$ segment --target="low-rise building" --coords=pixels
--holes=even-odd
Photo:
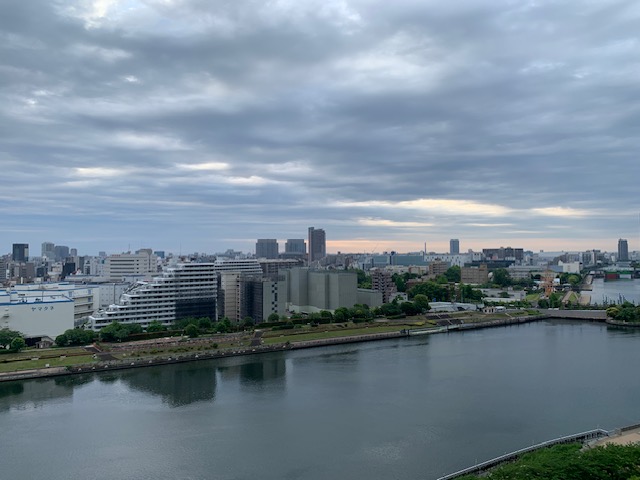
[[[461,267],[461,282],[467,284],[473,284],[477,285],[484,284],[488,282],[488,269],[485,263],[477,267]]]
[[[54,338],[68,329],[74,328],[74,301],[65,295],[53,293],[49,293],[38,296],[29,296],[24,292],[20,292],[11,291],[0,291],[0,328],[6,328],[19,331],[26,336],[47,336]]]

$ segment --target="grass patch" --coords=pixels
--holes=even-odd
[[[351,336],[392,332],[397,332],[406,327],[403,326],[380,326],[374,327],[343,330],[322,330],[317,332],[265,337],[263,339],[265,345],[269,345],[289,342],[293,343],[298,342],[308,341],[331,338],[337,338]]]
[[[0,363],[0,372],[9,372],[33,369],[46,368],[47,363],[51,367],[71,366],[96,362],[91,353],[83,356],[77,356],[67,357],[62,359],[59,357],[47,359],[32,360],[30,359],[8,363]]]

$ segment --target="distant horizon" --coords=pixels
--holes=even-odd
[[[97,256],[99,252],[103,251],[109,255],[136,251],[141,249],[150,248],[154,251],[163,251],[168,254],[179,255],[188,255],[196,253],[213,255],[231,250],[239,251],[246,254],[255,254],[255,244],[256,240],[246,241],[244,249],[238,244],[224,247],[207,249],[199,248],[188,249],[183,246],[175,249],[157,247],[149,244],[129,245],[122,249],[115,248],[82,248],[71,243],[57,243],[51,240],[46,240],[36,243],[31,243],[27,241],[17,241],[9,243],[9,250],[4,254],[10,254],[12,243],[29,243],[29,257],[40,257],[42,243],[50,241],[56,245],[62,245],[77,249],[80,256]],[[380,254],[393,251],[400,254],[413,253],[420,253],[424,251],[424,243],[410,242],[381,241],[360,239],[343,241],[327,239],[327,254]],[[538,249],[528,248],[526,244],[484,241],[475,243],[460,238],[460,254],[466,254],[470,248],[479,253],[484,249],[506,247],[520,248],[534,253],[577,253],[589,250],[598,250],[609,253],[617,253],[617,238],[611,248],[599,248],[593,245],[589,239],[581,242],[585,247],[577,247],[574,241],[573,248],[563,248],[559,245],[551,245],[547,248]],[[427,253],[445,254],[449,252],[449,240],[427,244]],[[280,253],[284,253],[284,244],[287,239],[277,239]],[[638,250],[633,248],[631,239],[627,238],[630,254]],[[297,237],[303,239],[308,243],[307,237]],[[91,249],[95,253],[88,253]],[[250,246],[245,246],[248,241]],[[567,244],[561,246],[567,247]]]

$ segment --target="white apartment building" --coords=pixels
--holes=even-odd
[[[158,273],[157,258],[149,249],[141,250],[134,254],[128,253],[110,255],[105,260],[103,271],[103,276],[112,282],[120,281],[124,276],[139,275],[155,275]]]
[[[239,273],[262,276],[263,275],[263,271],[259,262],[255,259],[220,259],[213,264],[215,271],[219,273],[228,272]]]
[[[174,266],[166,267],[161,276],[154,278],[150,281],[139,281],[134,284],[121,295],[119,302],[108,307],[91,316],[89,320],[92,329],[98,331],[103,327],[115,321],[127,324],[135,323],[140,324],[145,328],[153,321],[157,321],[168,327],[178,319],[190,317],[207,317],[214,321],[216,320],[217,276],[213,263],[180,263]]]

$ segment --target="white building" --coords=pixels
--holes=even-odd
[[[82,325],[88,320],[89,316],[99,309],[100,301],[100,292],[98,287],[94,285],[76,285],[65,282],[57,282],[53,283],[44,283],[16,285],[13,290],[20,296],[32,298],[40,298],[44,296],[64,296],[72,300],[74,304],[74,322],[76,326]]]
[[[157,258],[149,249],[139,250],[136,254],[127,253],[111,255],[105,259],[103,275],[110,281],[120,281],[124,276],[139,275],[148,275],[150,276],[158,274]]]
[[[219,273],[228,272],[249,274],[262,276],[264,274],[259,262],[255,259],[222,259],[214,262],[214,270]]]
[[[166,267],[162,275],[150,281],[138,281],[122,294],[118,303],[114,304],[90,317],[91,328],[98,331],[103,327],[115,321],[126,324],[137,323],[146,328],[150,322],[157,321],[168,327],[178,319],[190,317],[206,317],[216,321],[217,276],[213,263],[180,263],[174,266]]]
[[[7,328],[18,331],[27,336],[47,336],[54,338],[69,329],[74,328],[74,301],[63,294],[43,294],[39,296],[28,296],[25,292],[19,293],[15,291],[0,291],[0,328]]]

